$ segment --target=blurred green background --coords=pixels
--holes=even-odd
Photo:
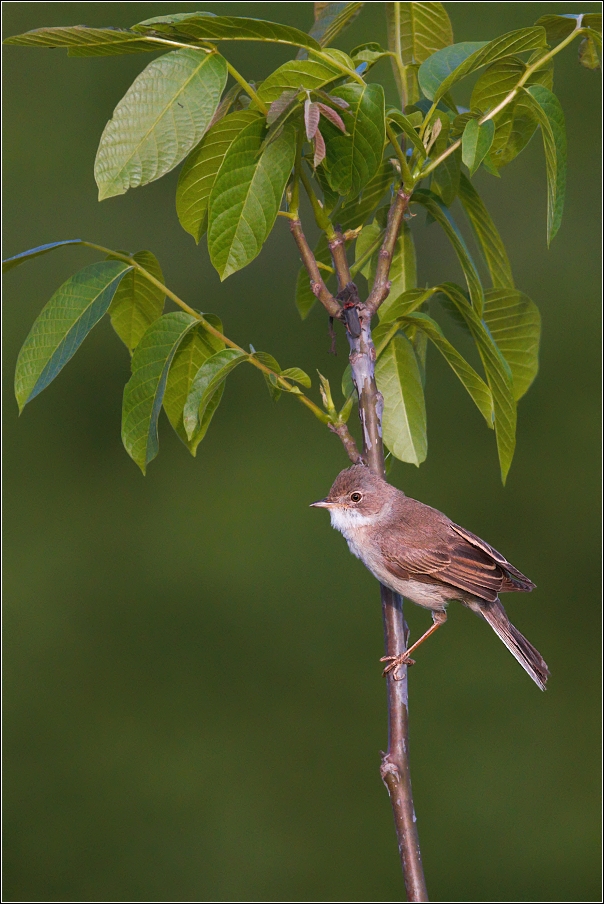
[[[337,440],[289,397],[273,405],[259,374],[242,367],[230,377],[224,401],[194,460],[162,419],[161,452],[144,479],[120,445],[120,397],[129,373],[129,356],[105,320],[49,389],[18,418],[11,385],[16,356],[35,317],[60,282],[93,259],[92,252],[66,248],[12,272],[5,282],[5,822],[4,900],[247,900],[396,901],[404,898],[389,802],[379,777],[379,751],[387,741],[378,586],[310,502],[323,495],[347,460]],[[452,606],[448,625],[423,648],[410,677],[412,776],[430,899],[466,901],[600,900],[599,587],[599,75],[579,67],[575,45],[556,59],[556,87],[568,120],[569,174],[565,218],[550,251],[546,248],[546,183],[540,136],[497,180],[482,173],[475,178],[508,245],[517,284],[538,303],[544,320],[540,375],[520,407],[517,454],[505,490],[499,482],[494,437],[433,348],[428,361],[429,458],[420,468],[396,463],[390,480],[493,543],[539,586],[532,595],[503,598],[512,619],[543,654],[553,672],[549,689],[542,695],[486,625],[460,606]],[[317,366],[337,384],[347,358],[342,334],[337,359],[330,358],[326,318],[317,310],[302,324],[292,302],[299,260],[284,223],[278,224],[259,259],[221,286],[207,256],[179,226],[173,205],[177,174],[98,205],[92,165],[100,133],[118,101],[151,55],[69,60],[64,52],[8,47],[5,51],[5,256],[53,240],[80,237],[112,247],[155,251],[170,286],[194,306],[221,314],[229,335],[314,374]],[[309,28],[312,3],[4,3],[4,34],[55,24],[128,25],[151,16],[200,8],[274,19]],[[447,3],[457,41],[487,39],[534,22],[541,14],[599,11],[600,3]],[[426,228],[422,214],[413,220],[422,280],[462,279],[456,260],[436,225]],[[260,79],[290,55],[286,48],[228,44],[225,53],[248,77]],[[372,3],[338,43],[345,50],[365,40],[385,40],[382,4]],[[413,638],[429,624],[428,614],[406,605]],[[374,71],[395,97],[389,67]]]

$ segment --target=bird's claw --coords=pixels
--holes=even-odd
[[[392,655],[381,657],[380,662],[387,662],[388,664],[383,671],[383,676],[385,677],[391,673],[394,680],[402,680],[401,676],[397,675],[398,668],[403,665],[410,666],[415,664],[415,660],[412,659],[405,653],[395,656]]]

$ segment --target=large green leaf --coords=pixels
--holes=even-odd
[[[184,427],[183,416],[184,408],[193,380],[204,362],[210,357],[224,348],[224,343],[204,329],[203,325],[199,324],[188,332],[178,347],[169,370],[163,402],[164,409],[174,430],[194,457],[197,449],[208,428],[212,417],[221,399],[223,387],[218,388],[206,410],[197,430],[189,439]],[[222,324],[216,316],[207,313],[205,317],[222,332]]]
[[[244,128],[252,122],[264,122],[260,111],[243,110],[228,114],[211,127],[200,143],[187,158],[180,173],[176,194],[176,208],[179,220],[184,229],[198,242],[207,228],[207,212],[211,191],[228,149]]]
[[[419,97],[417,86],[417,68],[435,52],[453,43],[453,33],[450,21],[443,4],[435,2],[408,2],[392,3],[388,2],[386,8],[389,50],[399,55],[406,69],[406,103],[414,103]],[[392,60],[393,70],[401,98],[404,94],[399,70],[396,62]]]
[[[214,354],[204,362],[193,379],[184,408],[183,421],[187,436],[193,439],[203,423],[203,417],[206,408],[211,402],[216,392],[224,383],[229,373],[243,361],[248,360],[248,355],[244,352],[236,349],[228,348]]]
[[[548,43],[552,44],[556,44],[568,36],[580,25],[581,15],[574,15],[568,14],[562,15],[548,14],[540,17],[536,22],[535,25],[545,28]]]
[[[167,50],[171,47],[153,41],[127,29],[113,28],[93,28],[81,25],[70,27],[50,27],[37,29],[5,39],[3,43],[13,45],[45,47],[68,47],[68,55],[75,57],[110,55]]]
[[[510,368],[482,319],[468,302],[462,290],[454,284],[446,283],[439,286],[440,290],[449,298],[465,321],[473,338],[481,358],[493,400],[494,422],[501,476],[504,484],[514,455],[516,439],[516,423],[517,415]]]
[[[350,107],[340,112],[347,130],[346,135],[330,123],[323,125],[327,154],[324,164],[331,188],[343,196],[356,197],[377,173],[382,159],[385,137],[385,107],[383,87],[377,84],[361,85],[355,83],[344,85],[331,93],[347,101]]]
[[[134,26],[133,31],[151,34],[155,32],[169,36],[183,36],[200,41],[232,40],[239,41],[260,41],[292,45],[318,51],[322,48],[313,38],[296,28],[265,20],[250,18],[226,16],[216,16],[210,13],[194,12],[150,18]]]
[[[415,191],[411,199],[412,203],[421,203],[441,226],[453,246],[463,270],[474,309],[479,317],[482,315],[484,300],[483,290],[478,272],[463,238],[449,211],[433,193],[424,189],[420,189]]]
[[[426,149],[420,137],[408,117],[396,110],[391,108],[386,111],[386,119],[394,126],[396,131],[402,131],[411,142],[419,153],[421,159],[426,158]]]
[[[6,259],[2,263],[2,272],[5,273],[22,264],[34,258],[50,252],[59,247],[72,244],[81,244],[83,240],[77,239],[72,240],[66,240],[45,244],[25,251]]]
[[[431,191],[441,199],[445,207],[450,207],[459,192],[459,184],[461,172],[462,152],[459,148],[446,157],[438,167],[432,172]]]
[[[183,49],[166,54],[152,61],[136,79],[116,108],[102,135],[95,163],[95,176],[99,189],[99,200],[125,193],[128,189],[154,181],[173,169],[200,140],[209,126],[219,103],[228,75],[226,62],[219,54],[193,49]]]
[[[514,283],[510,264],[505,247],[496,227],[477,191],[468,178],[462,173],[460,180],[459,196],[461,203],[468,218],[478,245],[483,255],[490,274],[493,287],[514,289]]]
[[[421,308],[430,297],[440,290],[436,287],[425,289],[416,288],[408,290],[398,298],[396,304],[392,306],[388,313],[388,318],[383,317],[378,325],[372,331],[373,339],[377,354],[379,355],[404,322],[406,317],[411,313]]]
[[[384,399],[383,420],[383,431],[384,443],[393,455],[400,460],[418,466],[426,458],[427,450],[426,413],[422,381],[417,359],[412,344],[403,334],[399,333],[389,343],[376,362],[375,375],[378,388]]]
[[[315,21],[309,32],[310,36],[317,40],[323,48],[332,42],[338,34],[342,32],[358,15],[365,4],[362,2],[325,2],[314,4],[315,10]]]
[[[135,267],[123,277],[113,297],[109,310],[110,319],[113,327],[130,352],[134,350],[150,324],[161,316],[165,301],[165,293],[149,281]],[[163,284],[164,279],[161,267],[155,255],[148,251],[134,253],[133,258],[153,276]]]
[[[305,60],[293,60],[286,62],[265,79],[260,86],[257,93],[265,103],[273,103],[285,90],[292,89],[318,90],[330,82],[342,76],[341,70],[327,61],[312,59]]]
[[[467,123],[462,136],[462,158],[463,162],[468,168],[470,175],[473,175],[489,152],[493,141],[495,129],[495,124],[491,119],[481,124],[476,118],[471,118]]]
[[[252,123],[243,129],[229,147],[211,192],[209,202],[208,245],[211,260],[222,280],[246,265],[257,256],[272,229],[295,158],[296,135],[292,127],[286,126],[281,135],[260,153],[265,131],[262,121]]]
[[[541,320],[538,308],[530,298],[519,291],[501,288],[488,290],[485,294],[484,320],[494,340],[508,364],[512,373],[514,399],[518,400],[524,395],[537,375]]]
[[[530,97],[529,106],[541,128],[545,153],[548,193],[547,234],[548,246],[558,230],[561,222],[565,195],[566,175],[566,137],[564,115],[562,108],[556,96],[548,89],[540,85],[530,86],[524,97],[527,101]]]
[[[417,325],[438,349],[459,379],[467,391],[485,420],[489,428],[493,429],[493,405],[491,391],[484,381],[445,337],[439,325],[435,320],[425,313],[416,312],[410,314],[405,318],[404,323]]]
[[[116,261],[104,261],[87,266],[71,277],[56,291],[35,321],[19,353],[15,375],[15,393],[20,411],[54,379],[75,353],[91,330],[107,311],[120,282],[130,269],[127,264]]]
[[[177,349],[188,332],[198,324],[196,318],[184,312],[175,312],[164,315],[152,323],[136,348],[131,361],[132,376],[124,388],[122,411],[122,441],[128,453],[145,474],[149,462],[157,455],[159,448],[157,425],[163,401],[169,369]]]
[[[422,64],[419,71],[419,83],[424,93],[430,100],[437,101],[447,93],[455,83],[474,71],[499,59],[525,51],[541,49],[545,47],[545,31],[540,26],[522,29],[508,33],[490,42],[464,42],[450,46],[438,51]]]

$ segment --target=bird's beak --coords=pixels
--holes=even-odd
[[[310,507],[321,507],[328,508],[332,506],[333,504],[326,499],[322,499],[318,501],[310,504]]]

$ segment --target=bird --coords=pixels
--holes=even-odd
[[[499,592],[530,592],[537,586],[516,568],[498,551],[470,531],[456,524],[440,511],[410,497],[360,463],[339,472],[327,497],[310,505],[329,510],[332,526],[343,534],[351,551],[383,585],[432,613],[433,624],[407,651],[396,656],[384,656],[381,661],[388,663],[383,672],[397,679],[399,666],[415,664],[410,655],[447,620],[446,607],[450,601],[457,600],[486,621],[540,689],[544,691],[550,672],[540,653],[511,623],[499,598]]]

